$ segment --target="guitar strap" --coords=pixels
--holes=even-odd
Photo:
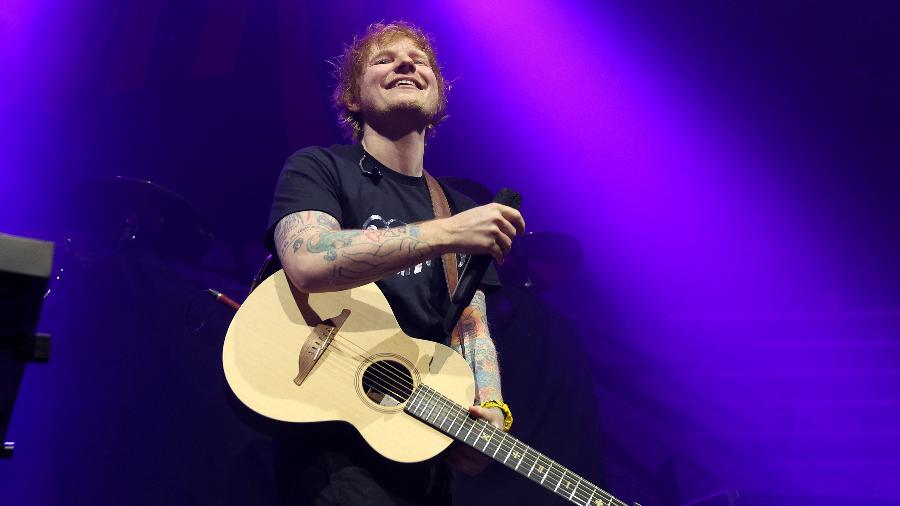
[[[432,204],[434,216],[439,219],[450,217],[451,215],[447,198],[440,185],[427,171],[423,171],[427,184]],[[442,261],[449,294],[452,297],[458,283],[457,255],[453,252],[442,255]]]
[[[435,218],[446,218],[451,216],[448,200],[441,186],[428,172],[423,170],[427,184],[431,200]],[[458,283],[458,274],[457,255],[451,252],[441,256],[449,295],[452,298]],[[465,340],[461,329],[459,329],[457,323],[457,330],[462,356],[468,360],[465,347]],[[451,337],[451,346],[454,344]]]

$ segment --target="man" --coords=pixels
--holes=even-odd
[[[405,333],[418,338],[445,342],[441,322],[450,301],[440,256],[445,253],[490,254],[499,263],[509,251],[514,237],[525,229],[522,217],[515,209],[496,204],[477,207],[458,192],[445,188],[453,216],[436,220],[424,175],[425,140],[445,117],[446,85],[429,39],[417,27],[399,22],[372,25],[364,35],[354,40],[338,63],[338,84],[334,97],[342,125],[358,143],[300,150],[287,161],[276,188],[267,240],[269,248],[276,252],[290,281],[303,292],[321,292],[347,289],[377,281]],[[392,463],[374,453],[351,428],[330,426],[302,428],[304,434],[279,445],[276,460],[279,487],[285,500],[323,504],[449,504],[450,481],[445,465],[472,475],[487,466],[487,458],[461,446],[431,461],[415,465]],[[479,289],[450,339],[451,346],[465,356],[476,374],[477,403],[502,400],[496,353],[487,328],[484,293]],[[472,406],[470,413],[503,428],[508,410]],[[495,272],[490,272],[484,283],[497,285]]]

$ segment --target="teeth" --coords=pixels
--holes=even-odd
[[[399,86],[405,84],[411,85],[412,86],[416,86],[415,83],[409,80],[401,80],[397,82],[396,81],[395,86]]]

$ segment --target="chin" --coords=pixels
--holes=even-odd
[[[388,114],[395,114],[407,116],[415,116],[427,121],[433,117],[436,113],[431,108],[418,102],[399,102],[389,106]]]
[[[404,111],[417,111],[422,113],[426,112],[427,107],[419,101],[415,100],[410,100],[406,101],[398,101],[390,105],[389,110],[399,112]]]
[[[373,110],[369,113],[372,118],[379,117],[379,122],[385,121],[389,124],[397,126],[401,124],[418,124],[425,125],[436,115],[434,108],[415,100],[402,100],[386,104],[386,107],[377,111]]]

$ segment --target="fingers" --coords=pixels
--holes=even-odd
[[[523,217],[517,209],[500,204],[490,204],[498,207],[505,220],[513,226],[517,233],[523,233],[525,230],[525,222]]]
[[[495,246],[499,247],[500,253],[500,257],[493,251],[491,252],[498,264],[503,264],[502,258],[506,256],[510,251],[512,247],[513,240],[517,234],[524,232],[524,220],[518,210],[504,205],[494,203],[488,205],[501,213],[495,218],[494,223],[497,231],[494,235]]]
[[[491,255],[498,264],[502,264],[505,256],[510,253],[515,236],[524,232],[525,226],[524,220],[518,210],[501,204],[492,203],[468,210],[452,217],[450,229],[452,247],[458,248],[456,252],[476,254],[485,253]]]
[[[498,265],[502,265],[505,254],[497,243],[494,243],[491,247],[489,253],[493,258]]]
[[[497,226],[500,233],[497,238],[501,245],[501,246],[506,254],[511,247],[512,241],[517,234],[517,230],[514,225],[505,219],[498,220]]]
[[[446,460],[453,470],[468,475],[476,475],[482,472],[492,461],[488,456],[470,447],[459,445],[452,448],[446,455]],[[502,429],[504,420],[504,416],[501,410],[494,408],[482,408],[481,406],[473,405],[468,410],[471,416],[483,419],[487,421],[492,425],[498,428]]]
[[[513,238],[500,232],[495,238],[495,243],[504,257],[508,254],[512,247]]]
[[[492,425],[501,429],[504,427],[505,417],[503,411],[497,408],[484,408],[480,406],[474,405],[469,407],[469,413],[473,416],[484,419]]]

